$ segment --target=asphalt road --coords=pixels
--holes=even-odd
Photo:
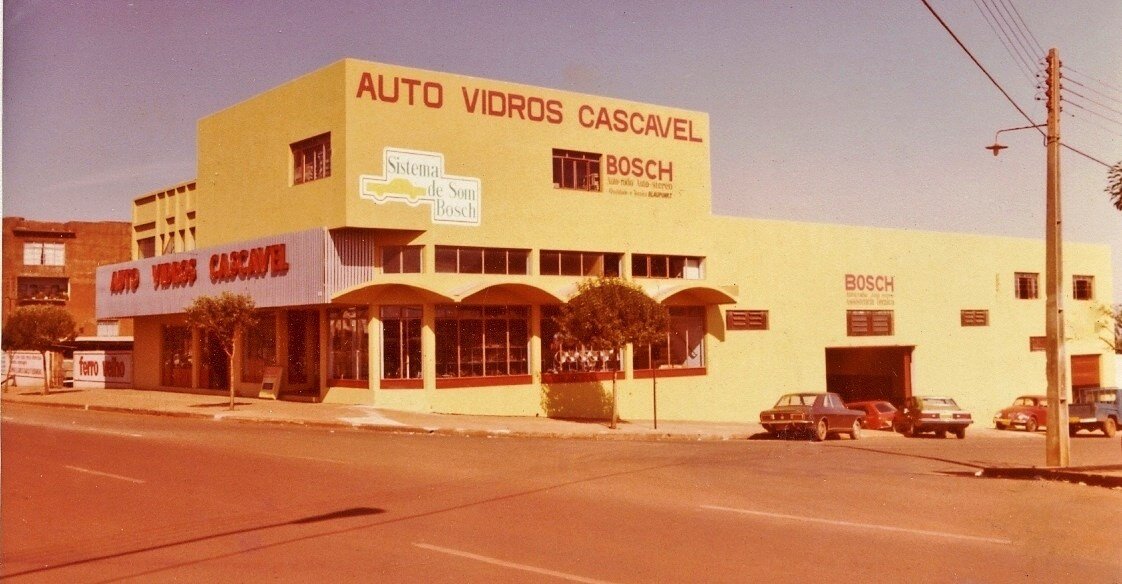
[[[1034,581],[1122,582],[1122,491],[1060,483],[975,478],[977,465],[1002,460],[1020,463],[1042,457],[1043,435],[976,433],[965,440],[911,439],[871,432],[861,441],[752,440],[722,443],[631,442],[406,435],[209,421],[6,405],[3,412],[0,499],[2,575],[11,582],[306,582],[329,578],[337,582],[730,582],[806,580],[820,582],[1019,582]],[[1117,459],[1117,440],[1073,439],[1074,459]]]

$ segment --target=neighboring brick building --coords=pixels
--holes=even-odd
[[[95,315],[95,273],[98,266],[130,260],[131,223],[120,221],[86,222],[76,221],[62,223],[30,220],[19,217],[3,217],[3,321],[7,321],[8,315],[19,306],[38,304],[57,305],[69,311],[76,321],[79,336],[132,336],[132,319],[109,319],[99,322]]]

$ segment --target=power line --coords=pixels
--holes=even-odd
[[[1068,94],[1076,96],[1086,101],[1096,105],[1114,113],[1122,115],[1122,111],[1106,105],[1072,90],[1068,89],[1067,92]]]
[[[1006,16],[1007,11],[1003,12],[1003,3],[996,0],[989,0],[994,4],[995,10],[1001,17],[1002,21],[1011,30],[1011,35],[1018,45],[1028,57],[1030,62],[1036,62],[1043,56],[1039,55],[1034,55],[1032,51],[1025,46],[1026,41],[1022,42],[1023,35],[1017,26],[1010,23]]]
[[[1079,122],[1096,128],[1104,132],[1120,137],[1122,137],[1122,132],[1115,131],[1084,117],[1075,115],[1074,113],[1066,112],[1069,117]],[[1078,107],[1076,104],[1070,104]]]
[[[1031,83],[1035,84],[1034,73],[1034,69],[1013,46],[1009,36],[1003,28],[997,23],[997,19],[986,0],[973,0],[976,6],[991,30],[1001,43],[1014,62]]]
[[[1008,93],[986,69],[946,23],[931,6],[927,0],[920,0],[940,24],[991,82],[1005,97],[1022,116],[1032,125],[1037,125],[1037,122],[1030,117],[1013,99]],[[1036,128],[1042,135],[1046,135],[1042,129]]]
[[[1092,161],[1097,163],[1107,168],[1111,168],[1111,165],[1081,151],[1065,143],[1061,142],[1061,146]]]
[[[1067,77],[1066,79],[1068,83],[1084,88],[1089,91],[1097,94],[1107,99],[1120,103],[1122,103],[1122,99],[1115,98],[1103,92],[1099,91],[1094,88],[1084,84],[1077,81],[1071,77]]]
[[[1069,104],[1079,109],[1106,120],[1113,122],[1122,126],[1122,122],[1097,112],[1080,104],[1061,97],[1061,101]]]
[[[1020,14],[1012,0],[1008,0],[1008,4],[1016,15],[1017,20],[1019,21],[1032,40],[1040,54],[1044,54],[1046,52],[1043,46],[1039,42]]]
[[[1073,68],[1067,67],[1068,71],[1076,74],[1086,79],[1091,81],[1096,82],[1118,93],[1122,94],[1122,90],[1108,83],[1098,79],[1086,74],[1084,74]]]

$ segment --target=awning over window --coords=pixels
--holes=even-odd
[[[712,285],[691,281],[684,282],[645,284],[642,288],[654,299],[664,304],[671,305],[699,305],[734,304],[738,302],[739,289],[737,285]]]

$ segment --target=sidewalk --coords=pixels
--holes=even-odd
[[[125,389],[56,389],[46,396],[33,389],[9,388],[2,393],[2,402],[103,411],[199,418],[252,423],[294,424],[307,426],[340,427],[386,432],[467,436],[507,436],[605,440],[676,441],[720,441],[747,440],[766,436],[758,423],[721,423],[674,421],[659,422],[656,430],[651,420],[623,421],[613,431],[604,421],[575,421],[546,418],[457,415],[411,412],[359,405],[282,401],[238,396],[234,411],[229,410],[229,396]],[[1122,458],[1118,464],[1066,468],[987,466],[978,471],[977,477],[1056,480],[1122,489]],[[892,432],[865,432],[864,436],[871,439],[904,439]],[[990,429],[994,436],[1021,437],[1019,433],[1001,432]]]

